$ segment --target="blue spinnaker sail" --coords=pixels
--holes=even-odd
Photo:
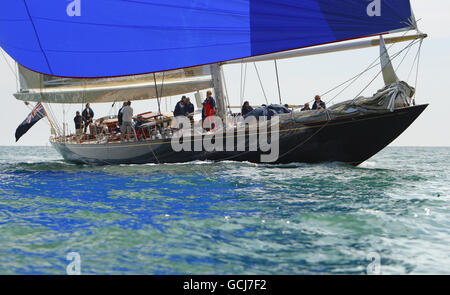
[[[17,0],[1,2],[0,17],[0,46],[19,63],[32,70],[50,75],[70,77],[101,77],[140,74],[189,67],[333,42],[411,28],[412,14],[409,0],[210,0]]]

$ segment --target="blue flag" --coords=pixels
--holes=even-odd
[[[16,138],[16,142],[36,123],[41,119],[46,116],[46,113],[42,104],[41,103],[37,103],[35,107],[25,120],[20,124],[16,130],[15,136]]]

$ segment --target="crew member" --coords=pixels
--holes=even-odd
[[[325,102],[322,101],[320,95],[316,95],[315,97],[315,101],[313,105],[312,110],[322,110],[326,109],[326,107]]]
[[[242,107],[241,111],[241,115],[244,116],[245,116],[252,111],[253,111],[253,108],[250,106],[248,101],[245,101]]]
[[[186,102],[185,104],[186,114],[189,119],[190,119],[191,123],[192,127],[194,123],[194,114],[195,110],[194,105],[190,102],[190,98],[188,96],[185,101]]]
[[[130,133],[134,134],[134,130],[132,122],[133,120],[133,110],[131,107],[131,103],[132,102],[128,101],[126,106],[123,108],[123,112],[121,130],[121,139],[123,140],[126,136],[128,141],[130,139],[129,135]]]
[[[83,121],[83,117],[81,116],[79,111],[76,111],[76,115],[74,118],[75,127],[76,131],[76,137],[78,144],[80,141],[80,140],[82,133]]]
[[[127,105],[127,102],[123,102],[123,106],[119,109],[118,114],[118,126],[120,127],[122,125],[123,111],[124,107],[128,106]]]
[[[185,108],[186,102],[186,96],[182,96],[181,100],[176,104],[174,112],[174,117],[182,116],[186,116],[186,106]]]
[[[202,117],[203,123],[204,121],[204,126],[207,126],[205,130],[209,131],[215,127],[212,121],[214,120],[212,118],[215,114],[215,108],[216,106],[214,98],[212,97],[212,93],[211,91],[207,91],[207,97],[203,103]]]
[[[303,109],[302,107],[301,111],[307,111],[311,110],[310,105],[309,103],[305,103]]]
[[[190,98],[188,96],[185,100],[185,102],[186,114],[190,115],[194,113],[195,109],[193,104],[190,102]]]
[[[89,124],[92,124],[94,116],[94,112],[93,111],[90,107],[90,105],[91,104],[87,103],[85,108],[82,113],[83,121],[85,126],[84,127],[84,133],[86,133],[87,127],[91,125]]]

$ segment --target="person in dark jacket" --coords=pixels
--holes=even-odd
[[[182,96],[181,100],[176,104],[175,109],[173,113],[174,113],[174,117],[181,116],[186,116],[187,111],[186,110],[186,96]]]
[[[77,142],[80,142],[81,134],[82,134],[83,120],[82,116],[81,116],[79,111],[77,111],[76,114],[75,118],[74,116],[74,121],[75,125],[76,133]]]
[[[311,110],[309,103],[305,103],[303,109],[302,107],[301,111],[307,111]]]
[[[127,105],[127,102],[124,102],[122,107],[119,109],[118,114],[118,123],[119,129],[122,124],[123,120],[122,121],[123,115],[123,111],[124,107],[128,106]]]
[[[321,97],[318,95],[315,96],[315,101],[313,105],[312,110],[325,110],[326,108],[325,102],[321,101]]]
[[[185,110],[186,108],[186,116],[190,119],[191,123],[191,126],[193,126],[194,122],[194,114],[195,110],[194,105],[190,102],[190,98],[188,96],[186,99]]]
[[[252,111],[253,111],[253,108],[250,106],[248,101],[245,101],[241,109],[241,115],[244,117],[245,116]]]
[[[90,108],[90,104],[88,103],[87,103],[85,108],[82,113],[83,121],[85,125],[84,127],[84,131],[86,134],[87,127],[93,122],[94,114],[93,110]]]
[[[194,105],[190,102],[190,98],[188,96],[185,101],[186,114],[189,115],[189,114],[193,114],[195,110]]]

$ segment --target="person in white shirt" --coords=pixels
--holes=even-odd
[[[134,134],[133,123],[133,110],[131,107],[131,103],[132,102],[128,101],[126,106],[123,108],[122,113],[122,125],[120,126],[121,130],[121,139],[123,140],[126,136],[128,141],[130,138],[129,133]]]

